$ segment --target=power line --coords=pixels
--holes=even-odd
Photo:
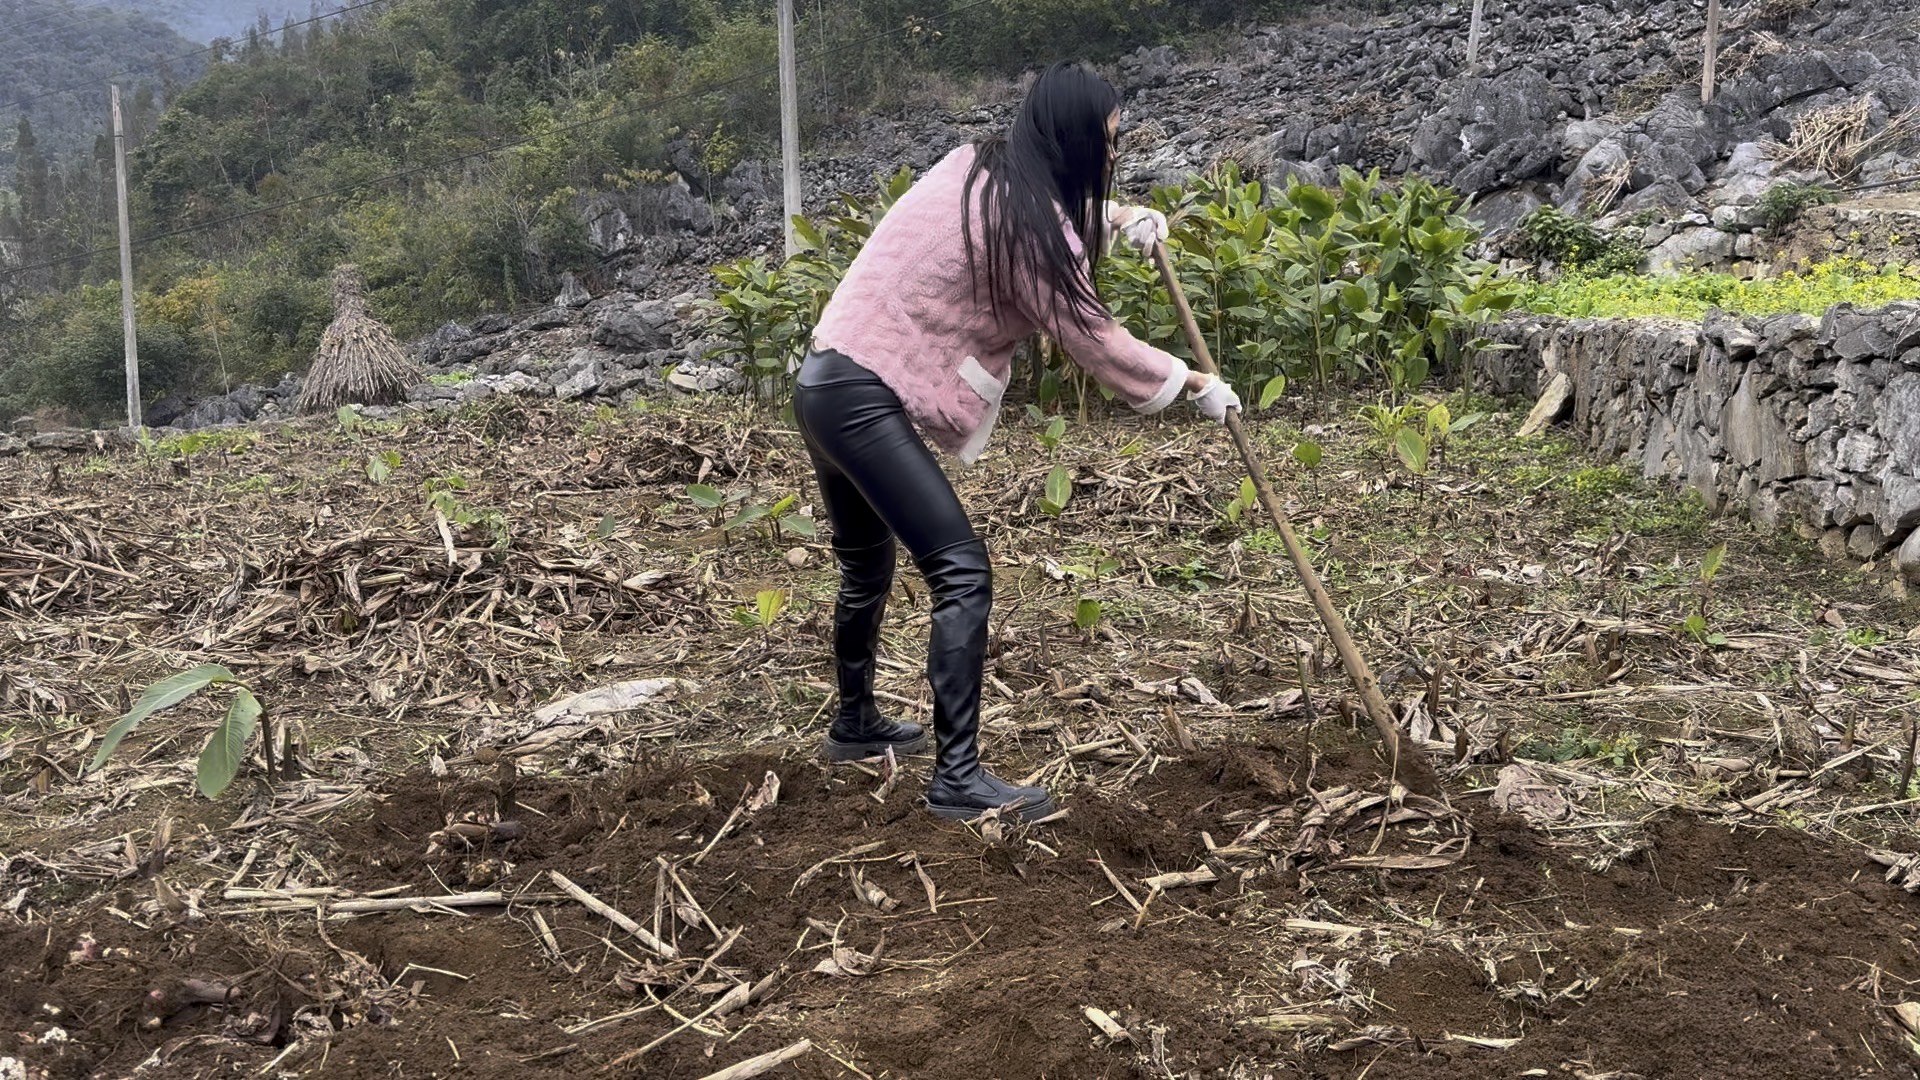
[[[102,84],[130,75],[153,72],[159,68],[218,51],[223,51],[232,47],[234,42],[222,38],[223,43],[209,45],[198,50],[108,75],[103,78],[92,78],[29,96],[10,103],[0,103],[0,107],[20,108],[45,98],[84,89],[96,88]],[[288,23],[270,33],[276,34],[320,22],[390,1],[386,0],[360,0],[329,13],[293,23]]]
[[[666,105],[779,74],[778,64],[718,82],[657,98],[624,110],[616,109],[594,117],[551,128],[536,136],[519,138],[433,162],[398,170],[384,175],[206,221],[136,238],[131,245],[138,247],[184,235],[208,230],[227,224],[407,178],[528,145],[538,137],[569,133],[613,120],[637,115]],[[1,280],[112,252],[118,248],[98,248],[1,272]],[[807,59],[819,59],[880,41],[906,31],[904,26],[863,37],[823,50]],[[942,20],[994,3],[998,0],[972,0],[953,6],[933,19]]]

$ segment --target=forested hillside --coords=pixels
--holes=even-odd
[[[135,257],[143,304],[143,363],[150,392],[270,377],[305,359],[327,318],[325,278],[336,261],[360,262],[378,306],[404,333],[548,294],[584,257],[583,195],[677,172],[715,177],[770,146],[776,134],[775,39],[769,0],[400,0],[247,42],[170,100],[134,159],[136,236],[150,237]],[[1297,6],[1281,0],[859,0],[801,4],[802,88],[810,128],[837,112],[960,90],[972,75],[1011,73],[1069,52],[1109,58],[1126,48]],[[30,199],[7,226],[17,269],[0,280],[8,303],[0,330],[0,407],[108,405],[118,397],[109,173],[93,169],[63,200]]]
[[[94,153],[96,138],[107,130],[107,82],[118,80],[129,97],[144,87],[140,105],[149,123],[168,89],[196,76],[204,67],[203,57],[177,59],[200,47],[165,22],[142,12],[57,0],[0,0],[0,181],[0,187],[13,185],[18,128],[22,118],[30,123],[33,135],[28,148],[56,166]]]

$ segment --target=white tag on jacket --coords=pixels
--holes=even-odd
[[[956,455],[965,464],[972,465],[983,453],[993,433],[1006,389],[1005,385],[993,377],[975,357],[968,356],[959,368],[959,375],[986,404],[987,408],[980,426]]]

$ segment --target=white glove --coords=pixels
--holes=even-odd
[[[1166,240],[1170,234],[1165,214],[1151,208],[1122,206],[1109,200],[1105,205],[1110,242],[1122,238],[1141,253],[1151,252],[1155,244]]]
[[[1189,394],[1189,400],[1207,417],[1217,423],[1225,424],[1228,409],[1241,409],[1241,402],[1234,390],[1220,377],[1210,377],[1210,381],[1200,390]]]

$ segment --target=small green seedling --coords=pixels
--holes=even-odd
[[[750,608],[743,606],[735,609],[734,617],[737,622],[746,627],[768,630],[787,606],[787,594],[780,589],[761,590],[756,596],[754,606]]]
[[[1056,416],[1050,422],[1039,437],[1042,444],[1050,452],[1056,450],[1061,444],[1067,427],[1067,423],[1064,417]]]
[[[1258,409],[1265,410],[1269,408],[1283,395],[1287,385],[1287,380],[1285,374],[1277,374],[1267,381],[1259,396]]]
[[[686,495],[698,507],[711,513],[713,526],[719,527],[722,520],[722,512],[727,506],[745,497],[742,493],[731,496],[724,495],[711,486],[703,484],[693,484],[686,487]]]
[[[366,474],[369,480],[377,484],[383,484],[389,479],[394,470],[398,469],[402,463],[401,455],[389,449],[369,456],[366,463]]]
[[[1711,598],[1713,581],[1722,567],[1726,552],[1726,545],[1724,541],[1709,549],[1703,557],[1699,573],[1698,590],[1698,607],[1695,613],[1689,615],[1682,625],[1683,630],[1701,644],[1717,648],[1728,644],[1725,634],[1709,631],[1708,609]]]
[[[474,507],[457,494],[466,490],[468,485],[464,477],[458,474],[450,474],[446,476],[430,478],[424,484],[429,508],[452,525],[482,527],[491,535],[494,548],[499,549],[507,547],[511,539],[511,533],[505,513],[494,507]]]
[[[1076,605],[1073,622],[1074,626],[1082,632],[1090,632],[1101,622],[1103,615],[1103,608],[1099,601],[1089,598],[1081,598]]]
[[[1301,440],[1294,445],[1291,452],[1292,459],[1307,471],[1309,481],[1317,499],[1317,471],[1322,463],[1324,456],[1322,448],[1318,443],[1311,440]]]
[[[1039,500],[1039,505],[1043,512],[1052,517],[1060,517],[1072,497],[1073,486],[1070,474],[1065,466],[1055,466],[1047,477],[1044,496]]]
[[[792,508],[797,501],[797,496],[790,494],[775,504],[768,513],[774,524],[774,535],[770,538],[776,540],[780,534],[810,538],[817,536],[815,523],[811,517],[801,513],[793,512]]]
[[[1430,463],[1430,446],[1426,437],[1419,431],[1411,427],[1402,427],[1395,433],[1394,446],[1396,456],[1409,473],[1417,477],[1425,477]]]
[[[208,798],[218,798],[228,787],[247,758],[247,747],[265,711],[251,690],[222,665],[207,664],[168,677],[148,687],[131,709],[109,727],[87,770],[99,770],[127,735],[131,734],[144,719],[189,698],[209,686],[233,686],[231,705],[200,755],[196,775],[198,790]]]
[[[790,494],[771,506],[750,501],[746,491],[723,494],[711,486],[696,484],[686,488],[688,497],[697,506],[710,512],[712,523],[726,535],[757,522],[767,521],[767,538],[776,543],[782,534],[810,538],[816,535],[815,523],[808,515],[792,511],[798,497]],[[730,516],[726,516],[728,508],[736,508]]]
[[[1244,514],[1258,504],[1258,494],[1251,477],[1242,478],[1238,496],[1226,505],[1224,512],[1229,523],[1237,526]]]

